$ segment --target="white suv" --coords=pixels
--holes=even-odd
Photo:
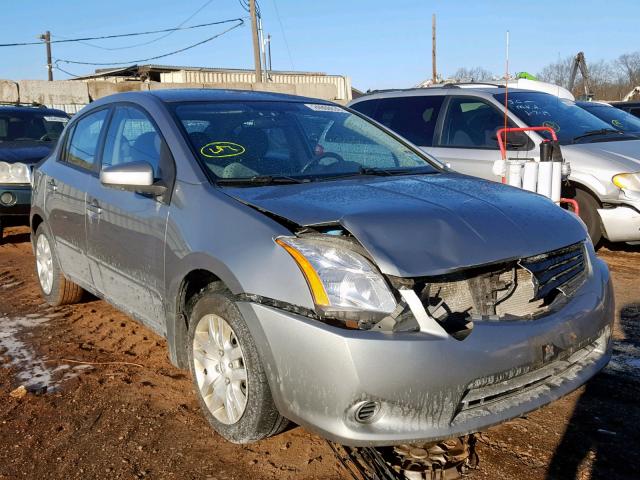
[[[594,245],[603,237],[613,242],[640,243],[640,140],[636,137],[613,129],[610,125],[579,107],[571,100],[536,91],[508,89],[508,126],[515,127],[549,126],[556,131],[565,158],[570,162],[572,172],[563,188],[563,196],[577,200],[580,207],[580,216],[587,225]],[[493,162],[501,158],[496,135],[498,129],[504,127],[505,88],[496,86],[466,88],[450,85],[445,87],[377,92],[363,96],[351,102],[350,107],[374,119],[460,172],[497,181],[501,179],[493,173]],[[539,145],[545,138],[544,133],[526,132],[509,135],[508,158],[539,158]]]

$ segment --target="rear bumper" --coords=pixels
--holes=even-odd
[[[30,211],[31,199],[31,185],[16,185],[0,184],[0,217],[11,216],[28,216]]]
[[[276,405],[284,416],[336,442],[354,446],[373,445],[377,446],[436,440],[478,431],[538,408],[576,389],[606,365],[611,355],[610,336],[614,312],[613,296],[607,266],[593,256],[591,260],[592,272],[584,285],[561,310],[534,321],[500,322],[477,322],[471,335],[461,342],[450,337],[441,339],[418,332],[389,334],[338,329],[310,319],[262,305],[244,302],[238,304],[258,345]],[[354,407],[364,401],[378,402],[379,412],[366,424],[355,420]]]

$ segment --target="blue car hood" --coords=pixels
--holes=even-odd
[[[463,268],[540,254],[584,240],[587,235],[584,226],[574,215],[560,208],[544,197],[500,184],[461,175],[448,173],[416,176],[388,177],[361,177],[345,180],[244,188],[224,188],[224,192],[244,203],[287,219],[301,226],[314,226],[338,223],[351,233],[371,255],[383,273],[403,277],[413,277],[439,275]]]
[[[38,162],[49,154],[55,145],[54,141],[46,143],[35,141],[6,141],[0,143],[0,161],[10,163],[14,163],[18,162],[28,164],[34,164]]]

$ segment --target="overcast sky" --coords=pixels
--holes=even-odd
[[[583,50],[588,61],[614,58],[622,53],[640,50],[640,1],[636,0],[545,0],[531,1],[393,0],[260,0],[265,31],[272,34],[273,69],[316,71],[350,76],[354,87],[361,89],[412,86],[431,75],[431,13],[437,14],[439,71],[447,76],[458,68],[480,66],[500,74],[504,71],[505,33],[511,31],[511,72],[526,71],[535,73],[550,62]],[[37,35],[49,29],[54,38],[103,35],[169,28],[179,24],[204,5],[208,5],[186,25],[247,16],[238,0],[113,0],[0,0],[2,24],[0,43],[33,41]],[[106,50],[76,43],[53,45],[53,59],[109,63],[141,59],[169,52],[210,37],[228,26],[218,26],[175,33],[154,43],[126,49]],[[218,67],[252,68],[253,64],[250,29],[248,24],[213,41],[179,54],[150,62],[161,64]],[[0,49],[0,79],[46,79],[44,45]],[[160,35],[92,42],[106,48],[126,47],[152,40]],[[60,67],[75,74],[87,74],[97,67],[60,63]],[[55,79],[69,78],[64,73],[55,71]]]

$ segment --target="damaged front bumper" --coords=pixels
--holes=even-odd
[[[610,241],[615,242],[635,242],[640,241],[640,201],[633,203],[617,205],[611,208],[598,209],[606,238]]]
[[[423,332],[389,333],[336,328],[310,318],[252,302],[237,303],[258,345],[276,405],[284,416],[338,443],[353,446],[379,446],[438,440],[481,430],[538,408],[576,389],[606,365],[611,355],[610,336],[614,313],[613,295],[608,270],[605,264],[594,256],[591,260],[591,270],[584,284],[560,310],[534,320],[497,322],[477,321],[470,336],[459,341],[450,336],[440,337]]]

